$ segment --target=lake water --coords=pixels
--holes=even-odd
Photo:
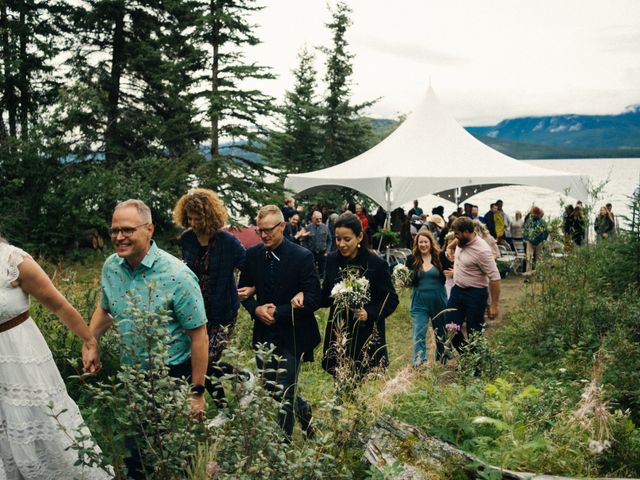
[[[617,159],[580,159],[546,160],[527,160],[531,165],[590,176],[592,186],[596,186],[606,182],[600,195],[597,199],[581,199],[585,204],[589,203],[593,204],[596,210],[608,202],[612,203],[613,211],[617,216],[629,214],[628,197],[640,183],[640,158],[621,158]],[[533,203],[543,208],[546,217],[557,217],[562,215],[561,201],[574,203],[577,199],[539,187],[511,186],[501,187],[479,193],[467,201],[477,204],[482,215],[489,209],[489,205],[499,199],[504,201],[504,210],[513,217],[516,210],[527,211]],[[430,212],[432,207],[439,205],[444,205],[446,215],[454,209],[454,204],[433,196],[426,196],[419,199],[421,205],[426,212]],[[411,204],[407,204],[406,209],[411,208]]]

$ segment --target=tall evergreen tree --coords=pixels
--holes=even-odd
[[[67,110],[69,123],[78,127],[81,133],[76,146],[81,154],[95,152],[97,144],[109,166],[150,155],[173,157],[194,151],[205,136],[205,132],[198,122],[195,104],[195,83],[194,72],[200,68],[198,52],[189,34],[195,23],[194,3],[190,0],[171,0],[160,2],[149,0],[84,0],[75,6],[70,31],[74,31],[77,53],[70,61],[77,80],[68,98]]]
[[[340,0],[332,13],[332,20],[326,25],[332,32],[333,46],[329,49],[325,48],[321,49],[327,54],[325,79],[328,92],[324,102],[325,124],[324,122],[325,138],[324,166],[331,166],[347,160],[365,151],[372,146],[372,130],[370,122],[361,116],[364,109],[372,105],[376,101],[370,101],[355,105],[351,101],[351,78],[353,71],[352,64],[353,56],[347,49],[346,31],[351,24],[349,16],[351,11],[347,4]]]
[[[43,224],[43,196],[48,187],[58,176],[61,170],[59,159],[60,152],[57,148],[57,132],[48,132],[49,122],[56,104],[62,79],[56,64],[56,57],[61,51],[62,32],[60,28],[66,6],[63,1],[53,0],[0,0],[0,211],[8,213],[0,216],[0,230],[24,246],[27,241],[42,241],[35,231]],[[44,239],[45,243],[52,240],[50,232]]]
[[[0,138],[7,136],[24,140],[28,139],[30,128],[37,123],[40,116],[55,100],[60,81],[55,77],[53,60],[60,51],[60,34],[59,25],[64,6],[60,1],[21,0],[0,1]]]
[[[293,89],[286,92],[284,102],[279,111],[281,119],[276,129],[270,131],[267,138],[267,157],[278,164],[283,175],[314,170],[321,160],[322,156],[323,135],[321,127],[322,123],[322,108],[316,94],[317,82],[317,72],[314,65],[315,57],[305,46],[299,53],[299,64],[293,72],[295,83]]]
[[[258,153],[261,146],[257,143],[263,132],[261,125],[263,118],[271,113],[273,99],[253,86],[257,81],[275,78],[267,67],[246,62],[242,49],[256,45],[261,42],[254,33],[254,27],[246,17],[262,8],[253,0],[201,0],[200,4],[201,22],[197,30],[197,36],[205,55],[205,75],[200,79],[204,87],[200,93],[206,104],[205,114],[210,128],[211,161],[203,163],[198,176],[203,184],[218,191],[231,209],[236,213],[253,214],[259,204],[276,200],[279,195],[277,186],[274,182],[275,171]],[[233,142],[234,148],[221,148],[221,141]]]

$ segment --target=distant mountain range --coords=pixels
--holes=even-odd
[[[466,130],[491,147],[516,158],[584,158],[607,157],[640,157],[640,104],[627,107],[624,113],[616,115],[562,115],[506,119],[493,126],[467,127]]]
[[[466,127],[467,131],[484,143],[497,150],[516,159],[606,158],[640,157],[640,104],[628,107],[624,113],[616,115],[564,115],[514,118],[504,120],[493,126]],[[376,141],[382,141],[399,125],[398,121],[384,118],[369,118]],[[265,163],[265,160],[255,153],[242,150],[242,142],[236,143],[229,142],[221,145],[220,149],[222,154],[236,155],[258,163]],[[206,158],[210,157],[209,146],[204,146],[202,151]]]

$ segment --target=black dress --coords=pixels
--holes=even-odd
[[[337,362],[334,345],[338,326],[338,319],[342,318],[345,322],[344,326],[348,335],[348,343],[346,348],[349,358],[354,361],[356,374],[363,374],[374,368],[385,368],[389,362],[386,344],[385,319],[394,312],[399,304],[399,300],[392,283],[388,264],[365,248],[361,248],[355,258],[349,260],[338,252],[333,252],[328,255],[325,275],[322,288],[322,307],[331,307],[324,338],[322,367],[334,376]],[[342,271],[346,268],[356,268],[368,279],[371,299],[364,307],[369,318],[365,321],[354,321],[354,313],[345,311],[337,312],[330,295],[333,287],[342,280]]]

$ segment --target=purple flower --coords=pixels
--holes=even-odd
[[[460,330],[460,325],[459,325],[455,323],[449,323],[445,325],[445,329],[449,332],[459,332]]]
[[[215,461],[210,461],[207,465],[206,471],[208,480],[209,479],[213,479],[217,478],[220,468],[219,464]]]

